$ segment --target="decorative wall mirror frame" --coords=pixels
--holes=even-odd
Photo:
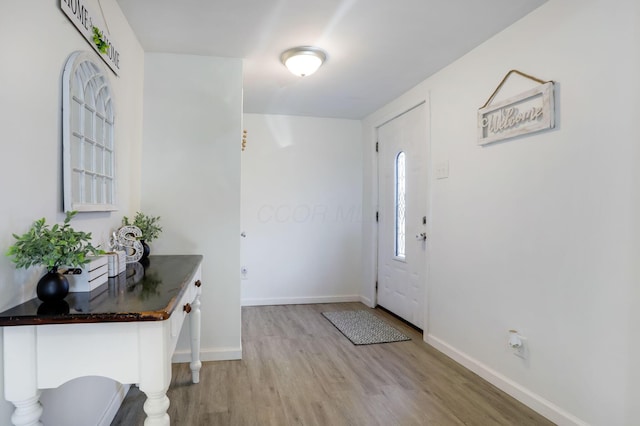
[[[64,67],[62,95],[63,101],[62,109],[63,155],[64,211],[78,210],[82,212],[95,211],[117,211],[116,196],[114,126],[114,104],[109,81],[105,69],[94,60],[94,53],[86,51],[77,51],[70,55]]]

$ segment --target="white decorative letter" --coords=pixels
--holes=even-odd
[[[143,253],[143,247],[139,239],[142,235],[141,231],[138,227],[129,225],[131,226],[124,226],[119,229],[117,233],[117,240],[120,246],[126,253],[126,262],[131,263],[139,261],[142,257]]]

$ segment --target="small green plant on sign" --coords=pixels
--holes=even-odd
[[[137,212],[132,223],[125,215],[122,220],[122,226],[128,226],[132,225],[138,227],[142,233],[141,239],[148,243],[158,238],[163,228],[159,224],[160,217],[149,216],[141,212]]]
[[[109,43],[106,42],[103,37],[103,33],[97,27],[93,26],[92,29],[93,35],[93,39],[94,43],[99,51],[103,54],[107,53],[109,47]]]
[[[71,219],[76,215],[77,211],[66,212],[66,217],[62,225],[56,224],[51,227],[46,223],[44,218],[35,221],[27,233],[20,236],[12,234],[17,241],[8,249],[7,254],[18,268],[28,268],[32,266],[41,265],[47,268],[48,272],[56,272],[60,266],[73,267],[81,267],[90,261],[88,255],[98,255],[102,252],[91,244],[91,233],[76,231],[70,225]]]

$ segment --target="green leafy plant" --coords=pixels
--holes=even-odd
[[[157,239],[163,228],[158,225],[160,218],[159,216],[155,217],[146,215],[141,212],[137,212],[132,223],[125,215],[122,220],[123,226],[128,226],[132,225],[138,227],[142,233],[141,240],[145,240],[145,242],[149,243],[154,240]]]
[[[45,217],[35,221],[27,233],[19,236],[13,233],[13,237],[17,240],[14,245],[10,246],[6,253],[19,269],[39,265],[45,266],[49,272],[56,272],[61,266],[72,267],[80,267],[89,262],[88,255],[97,255],[102,252],[91,244],[91,233],[76,231],[70,225],[71,219],[76,215],[78,211],[66,212],[66,217],[62,225],[55,224],[51,227],[45,223]]]
[[[93,26],[92,29],[93,35],[93,39],[94,43],[98,49],[102,54],[106,53],[110,45],[105,41],[103,37],[103,33],[97,27]]]

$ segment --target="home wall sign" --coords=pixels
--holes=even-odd
[[[541,80],[516,70],[511,70],[503,79],[486,103],[478,111],[478,144],[483,145],[555,127],[554,86],[554,82]],[[506,81],[514,73],[518,74],[541,84],[529,90],[499,102],[491,103]]]
[[[118,75],[120,70],[120,54],[111,36],[107,36],[108,30],[106,26],[106,20],[103,13],[102,16],[105,23],[105,28],[99,28],[96,24],[95,16],[86,5],[83,0],[60,0],[60,8],[92,47],[115,74]],[[100,5],[100,10],[102,13],[102,8]]]

